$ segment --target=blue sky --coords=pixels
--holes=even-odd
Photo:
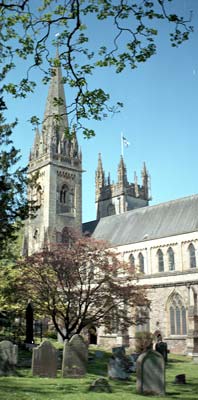
[[[117,168],[121,154],[120,137],[121,131],[131,144],[124,152],[124,158],[127,168],[129,182],[133,181],[134,171],[136,171],[141,183],[141,170],[144,160],[151,176],[152,200],[150,204],[154,204],[198,193],[197,164],[198,132],[198,0],[176,0],[178,11],[187,12],[192,9],[194,12],[192,21],[196,31],[191,36],[190,40],[177,49],[171,48],[168,38],[168,27],[167,23],[162,26],[158,42],[157,54],[134,70],[126,69],[123,73],[118,75],[111,70],[97,70],[92,78],[96,82],[98,87],[103,87],[105,91],[109,92],[113,102],[122,101],[124,106],[120,113],[101,122],[89,121],[88,126],[94,128],[96,132],[96,137],[89,140],[79,137],[79,142],[82,148],[84,173],[83,178],[83,221],[95,220],[95,172],[97,165],[98,153],[102,153],[103,166],[106,172],[110,172],[113,180],[117,179]],[[22,164],[27,163],[30,148],[33,142],[34,132],[27,121],[34,113],[42,118],[48,89],[39,85],[33,94],[26,99],[17,101],[8,98],[7,103],[9,109],[7,118],[12,119],[17,115],[19,123],[13,135],[15,145],[22,150]],[[92,40],[96,37],[101,42],[108,33],[108,25],[103,32],[94,30]],[[66,96],[68,103],[70,98],[70,89],[65,88]],[[20,74],[20,65],[16,65],[15,75]]]

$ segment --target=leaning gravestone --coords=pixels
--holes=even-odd
[[[88,357],[88,351],[87,346],[81,336],[76,334],[69,340],[71,341],[66,341],[64,345],[63,355],[62,370],[62,377],[71,377],[76,378],[84,376],[86,374]]]
[[[53,345],[48,341],[47,340],[43,342],[42,341],[41,345],[36,348],[33,349],[32,364],[32,375],[35,376],[54,378],[56,377],[57,371],[57,351]]]
[[[13,345],[12,342],[5,340],[0,342],[0,376],[9,375],[11,375],[16,372],[15,371],[16,366],[17,362],[18,354],[18,347],[17,345]]]
[[[138,358],[136,368],[137,366],[137,372],[136,370],[137,375],[136,388],[139,393],[146,395],[165,395],[165,363],[163,358],[161,354],[157,352],[152,350],[148,350],[148,351],[141,354]]]

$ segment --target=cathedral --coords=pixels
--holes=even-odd
[[[68,227],[74,228],[92,236],[109,242],[111,247],[121,254],[124,260],[130,262],[131,266],[136,268],[140,283],[148,288],[148,294],[151,301],[151,307],[148,311],[148,322],[142,326],[137,327],[133,326],[125,334],[119,332],[119,327],[112,328],[111,334],[106,334],[102,327],[95,330],[97,344],[106,346],[121,345],[133,346],[137,330],[141,331],[160,332],[172,352],[191,355],[198,358],[198,308],[197,304],[198,286],[198,194],[149,207],[149,177],[145,162],[142,169],[142,184],[138,184],[136,175],[133,183],[128,182],[126,167],[122,155],[118,166],[117,183],[112,183],[109,175],[106,179],[102,163],[102,158],[99,154],[95,183],[96,187],[96,220],[82,224],[82,157],[75,132],[72,133],[72,139],[68,140],[64,134],[68,126],[66,102],[62,80],[61,68],[57,67],[51,79],[41,133],[37,128],[29,160],[29,176],[38,175],[38,184],[36,188],[29,188],[29,198],[37,201],[40,207],[35,218],[26,222],[24,238],[23,253],[29,255],[42,248],[45,242],[61,242]],[[53,115],[58,113],[61,117],[60,122],[56,124]],[[53,104],[55,98],[60,100],[57,107]]]

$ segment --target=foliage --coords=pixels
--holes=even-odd
[[[0,259],[8,257],[6,253],[13,254],[13,241],[17,239],[17,233],[21,227],[23,221],[34,211],[35,207],[27,201],[26,194],[26,187],[27,183],[26,168],[22,168],[18,166],[18,162],[20,159],[20,151],[15,148],[12,141],[11,136],[13,128],[16,126],[17,121],[7,124],[3,113],[6,109],[5,103],[2,97],[0,97],[0,244],[1,250],[0,255]]]
[[[25,309],[28,299],[32,300],[34,308],[34,314],[35,318],[47,317],[51,319],[57,332],[61,335],[63,339],[69,338],[74,334],[79,333],[86,327],[104,324],[107,330],[111,330],[112,317],[119,321],[119,330],[124,330],[132,324],[141,322],[144,318],[135,314],[136,305],[150,305],[144,289],[137,284],[134,273],[127,264],[120,262],[113,252],[107,249],[105,244],[86,237],[74,237],[73,232],[68,243],[54,245],[25,259],[18,267],[2,272],[3,276],[0,279],[5,282],[5,276],[8,284],[2,285],[0,304],[2,310],[12,307],[18,313]]]
[[[64,71],[63,81],[73,89],[73,98],[68,107],[68,113],[71,118],[71,124],[82,129],[86,138],[94,135],[93,130],[85,128],[83,121],[86,118],[99,120],[104,117],[110,112],[116,112],[122,104],[118,102],[115,107],[109,106],[109,96],[101,87],[90,88],[89,77],[100,68],[114,68],[117,73],[121,72],[128,66],[133,69],[140,63],[145,62],[156,53],[156,38],[158,34],[157,26],[166,21],[174,28],[170,35],[171,46],[178,46],[189,38],[192,28],[190,24],[191,15],[185,18],[176,14],[175,10],[176,4],[175,0],[134,1],[124,0],[111,1],[105,0],[93,0],[89,2],[85,0],[42,0],[38,3],[33,0],[19,0],[15,2],[9,1],[0,1],[0,23],[1,27],[0,34],[0,62],[2,66],[0,76],[1,80],[5,80],[3,87],[4,91],[10,93],[15,97],[24,97],[35,88],[36,82],[30,78],[32,69],[42,70],[44,83],[48,82],[54,68],[62,64]],[[15,69],[20,59],[20,65],[28,66],[23,77],[17,82],[9,81],[9,72]],[[108,24],[108,35],[103,43],[92,43],[92,28],[102,32]],[[58,46],[60,55],[51,59],[51,45]],[[34,115],[31,122],[38,123],[38,118]]]
[[[137,332],[135,336],[135,349],[137,353],[140,353],[148,349],[148,348],[152,348],[153,340],[153,335],[149,332]]]

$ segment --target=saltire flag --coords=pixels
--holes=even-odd
[[[125,147],[127,147],[131,144],[130,143],[123,135],[122,137],[123,143]]]

